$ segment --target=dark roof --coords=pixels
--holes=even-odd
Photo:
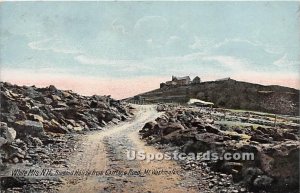
[[[179,77],[174,76],[174,79],[179,80],[183,80],[190,79],[190,77],[189,76]]]

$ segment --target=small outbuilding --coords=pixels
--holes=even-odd
[[[196,76],[192,81],[192,84],[197,84],[201,83],[201,81],[200,77]]]

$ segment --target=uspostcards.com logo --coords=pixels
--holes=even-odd
[[[225,161],[233,160],[237,161],[238,160],[254,160],[254,153],[242,152],[234,152],[236,153],[226,152],[220,153],[208,151],[203,153],[204,152],[196,153],[187,153],[189,154],[178,152],[168,152],[160,153],[162,152],[154,153],[149,153],[142,150],[138,151],[130,149],[131,150],[127,150],[127,160],[136,160],[149,162],[153,161],[170,160],[179,160],[179,161],[188,159],[191,160],[209,161],[210,160],[214,161],[219,160],[227,160]]]

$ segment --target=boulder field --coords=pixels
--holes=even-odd
[[[13,164],[22,163],[29,166],[37,164],[45,164],[51,166],[57,164],[64,164],[67,155],[66,152],[71,151],[75,143],[73,134],[83,133],[92,130],[101,130],[108,124],[115,124],[126,120],[132,116],[127,106],[119,101],[113,99],[109,96],[83,96],[75,93],[69,90],[58,90],[55,86],[51,85],[45,88],[38,88],[34,86],[19,86],[4,82],[0,82],[1,91],[0,96],[1,107],[0,128],[0,169],[4,169],[7,164]]]
[[[219,154],[219,158],[215,160],[195,160],[192,165],[196,165],[200,162],[204,162],[214,171],[223,172],[232,176],[235,183],[241,184],[248,188],[249,191],[256,192],[264,191],[269,192],[298,192],[299,188],[299,150],[300,144],[298,134],[299,124],[290,124],[286,122],[276,127],[267,126],[263,124],[266,117],[261,117],[260,124],[242,124],[239,119],[243,119],[244,113],[234,114],[237,116],[232,116],[226,121],[234,120],[235,125],[220,124],[220,118],[216,109],[214,113],[207,109],[191,108],[180,106],[159,105],[157,109],[165,113],[153,122],[148,122],[140,131],[140,136],[150,144],[155,145],[161,144],[179,148],[181,152],[187,153],[204,153],[208,151]],[[255,157],[249,160],[224,159],[219,159],[226,153],[241,153],[251,153]]]

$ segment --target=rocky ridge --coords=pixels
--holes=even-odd
[[[93,130],[101,130],[110,124],[117,124],[128,119],[132,116],[127,105],[113,99],[109,96],[82,96],[71,91],[65,90],[59,90],[52,85],[46,88],[38,88],[34,86],[19,86],[4,82],[0,82],[1,93],[0,98],[1,105],[0,130],[0,172],[4,175],[6,170],[16,165],[34,167],[67,167],[67,158],[69,154],[77,148],[76,140],[78,135]],[[29,192],[34,190],[25,188],[32,183],[44,190],[45,188],[39,181],[31,179],[8,177],[1,177],[1,183],[2,188],[16,191]],[[49,183],[49,181],[44,183],[45,187],[59,182],[57,179]],[[38,191],[35,187],[34,191]]]
[[[280,114],[299,115],[299,90],[291,88],[275,85],[268,86],[256,84],[229,79],[230,80],[218,81],[208,81],[195,84],[168,86],[164,87],[140,94],[135,97],[126,100],[132,101],[137,100],[134,98],[142,98],[145,103],[155,103],[159,102],[170,103],[179,103],[183,104],[188,102],[192,98],[206,101],[213,102],[215,107],[234,109],[244,109],[248,110],[272,113]]]

